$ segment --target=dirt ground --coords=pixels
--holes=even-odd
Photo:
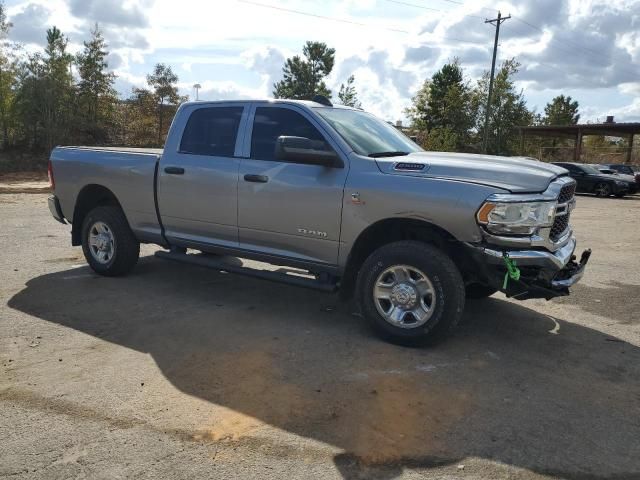
[[[468,302],[463,323],[453,338],[433,348],[408,349],[381,342],[335,296],[154,259],[152,246],[144,247],[140,264],[130,276],[116,279],[97,277],[85,265],[80,249],[70,247],[69,228],[53,221],[47,209],[45,194],[0,194],[0,438],[0,478],[198,478],[439,479],[640,478],[640,196],[621,200],[580,197],[572,219],[581,248],[592,247],[593,255],[587,274],[569,298],[512,302],[498,294],[487,300]]]

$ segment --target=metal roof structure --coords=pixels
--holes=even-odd
[[[518,127],[520,131],[520,140],[521,150],[524,150],[524,142],[526,136],[536,136],[566,138],[572,138],[575,140],[574,154],[574,160],[579,161],[582,148],[582,137],[589,135],[599,135],[627,138],[627,142],[626,163],[630,162],[634,139],[634,135],[640,134],[640,122],[629,122],[619,123],[615,122],[611,120],[604,123],[565,125],[548,125],[526,126]]]

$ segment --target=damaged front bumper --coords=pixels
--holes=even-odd
[[[592,251],[586,249],[578,262],[575,255],[576,241],[572,236],[566,244],[554,252],[546,250],[521,250],[503,249],[487,245],[467,244],[478,268],[478,274],[481,282],[491,286],[516,299],[543,298],[549,299],[559,296],[569,295],[569,287],[577,283],[583,276]],[[505,255],[513,261],[520,271],[520,278],[516,280],[511,279],[504,281],[507,270],[505,262]]]

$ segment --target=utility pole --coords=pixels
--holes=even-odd
[[[501,17],[501,13],[499,10],[497,18],[489,20],[490,19],[485,20],[485,23],[495,24],[495,36],[492,62],[488,95],[485,113],[485,122],[484,129],[483,148],[482,150],[485,155],[487,152],[488,141],[489,123],[491,105],[491,101],[494,79],[495,66],[496,60],[500,26],[505,21],[511,18],[511,14],[505,17]]]

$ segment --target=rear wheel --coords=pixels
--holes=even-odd
[[[105,276],[115,276],[127,274],[135,265],[139,257],[139,243],[133,234],[121,209],[114,206],[103,206],[95,208],[85,217],[82,228],[82,245],[84,256],[91,267],[95,272]]]
[[[624,193],[618,193],[614,195],[618,198],[624,198],[626,194]]]
[[[464,309],[465,293],[463,280],[455,264],[446,254],[434,246],[416,241],[401,241],[386,245],[373,252],[363,265],[358,276],[358,297],[364,316],[380,336],[395,343],[414,345],[441,339],[451,332],[460,320]]]
[[[609,184],[605,183],[597,183],[594,189],[594,193],[599,197],[607,197],[611,195],[611,188]]]

